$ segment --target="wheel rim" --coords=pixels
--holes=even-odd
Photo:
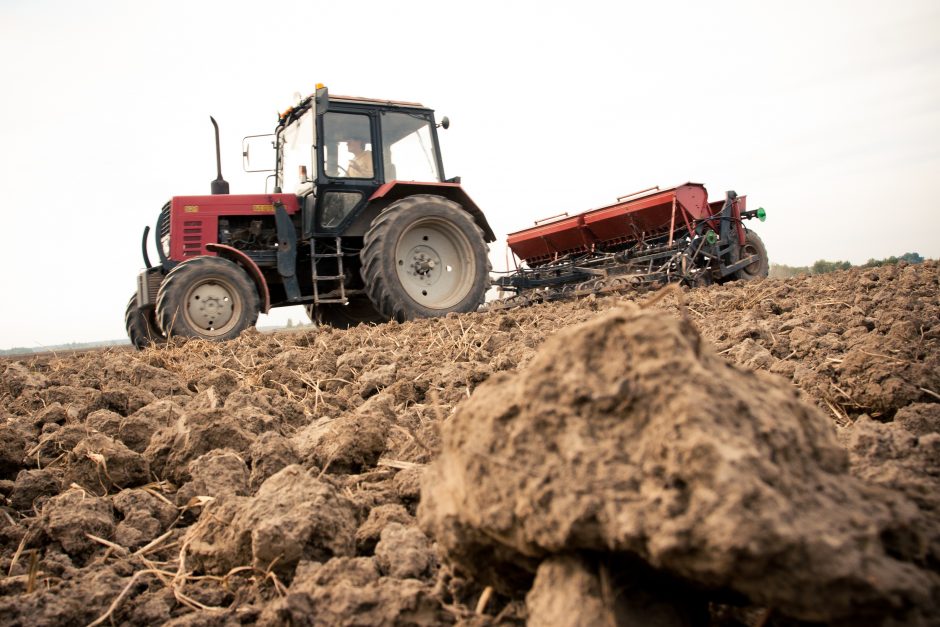
[[[469,293],[475,278],[475,266],[473,262],[473,251],[469,238],[450,222],[437,218],[424,218],[411,225],[399,238],[395,249],[396,268],[399,281],[407,295],[420,305],[429,309],[446,309],[456,305]]]
[[[189,326],[203,335],[212,337],[222,335],[231,329],[237,322],[241,314],[242,304],[233,286],[226,281],[215,278],[211,278],[198,282],[189,289],[185,297],[184,316]]]
[[[760,252],[752,243],[747,243],[742,246],[740,254],[742,259],[745,259],[753,255],[757,255],[758,259],[742,269],[749,275],[756,275],[760,270],[761,265]]]

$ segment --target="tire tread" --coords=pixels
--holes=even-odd
[[[467,225],[472,229],[477,241],[470,244],[477,246],[477,254],[482,254],[486,259],[484,277],[479,277],[473,291],[480,291],[479,282],[484,283],[476,306],[482,303],[482,299],[488,286],[489,275],[491,268],[483,231],[459,204],[439,196],[428,194],[416,194],[402,199],[393,203],[374,219],[369,231],[364,235],[364,244],[360,254],[362,261],[361,271],[367,293],[378,311],[389,318],[401,322],[416,317],[413,307],[396,296],[388,283],[393,271],[387,270],[385,266],[390,257],[394,257],[393,231],[402,227],[397,223],[406,218],[408,212],[413,211],[422,204],[431,203],[459,212],[467,217]],[[469,310],[465,304],[441,313]]]
[[[194,336],[191,332],[177,321],[183,304],[181,301],[183,289],[177,284],[184,283],[188,274],[202,271],[210,273],[215,265],[227,264],[242,274],[236,275],[239,282],[243,281],[247,297],[244,307],[247,314],[243,313],[245,319],[223,337],[211,338],[217,340],[231,339],[236,336],[244,329],[252,326],[256,323],[260,309],[260,299],[254,284],[241,267],[234,263],[220,257],[200,256],[181,262],[169,272],[159,288],[156,304],[156,318],[158,326],[165,336],[178,335]]]

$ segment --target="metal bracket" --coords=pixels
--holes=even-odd
[[[610,275],[608,269],[587,268],[589,267],[574,266],[573,270],[587,273],[591,275],[605,278]]]
[[[759,260],[759,255],[752,255],[728,266],[723,267],[720,272],[720,276],[723,277],[727,276]]]
[[[287,300],[293,302],[299,301],[301,297],[299,286],[296,275],[297,243],[297,233],[282,203],[278,202],[275,205],[275,220],[278,240],[277,263],[278,272],[282,278]]]

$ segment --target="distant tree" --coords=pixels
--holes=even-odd
[[[815,275],[819,275],[829,273],[838,270],[845,270],[851,268],[852,264],[847,261],[837,261],[817,260],[813,265],[811,271]]]
[[[292,328],[294,325],[294,323],[292,319],[290,317],[287,322],[287,328]]]
[[[811,266],[789,266],[782,264],[771,264],[769,273],[769,277],[782,279],[800,275],[822,275],[838,270],[845,270],[854,266],[848,261],[832,261],[820,259]],[[882,259],[871,258],[861,267],[879,267],[885,265],[893,265],[901,261],[914,264],[923,262],[925,258],[916,252],[909,252],[899,256],[892,256]]]
[[[883,259],[877,259],[871,258],[866,262],[865,267],[879,267],[885,265],[895,265],[900,261],[904,261],[910,263],[920,263],[924,261],[924,259],[918,252],[911,252],[903,254],[899,257],[893,256]]]

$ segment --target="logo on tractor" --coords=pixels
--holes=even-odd
[[[274,206],[271,204],[257,204],[252,206],[253,212],[260,213],[274,213]]]
[[[196,213],[199,211],[199,207],[196,205],[186,205],[183,210],[187,213]]]

